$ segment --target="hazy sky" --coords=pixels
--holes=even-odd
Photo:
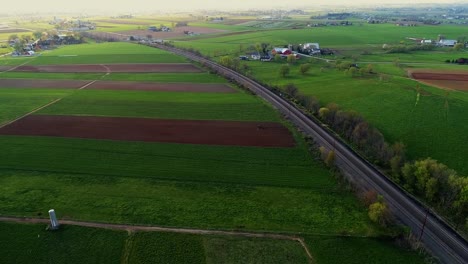
[[[46,11],[55,12],[84,11],[89,11],[94,10],[98,12],[102,11],[128,13],[145,11],[149,12],[156,11],[166,11],[181,10],[186,11],[204,9],[233,9],[264,8],[268,9],[277,7],[286,8],[293,8],[299,6],[312,6],[317,3],[325,5],[347,5],[366,4],[371,5],[394,4],[400,3],[407,4],[430,3],[446,3],[461,2],[468,3],[468,0],[410,0],[344,0],[326,0],[321,2],[317,1],[271,0],[231,0],[229,1],[223,0],[128,0],[22,0],[20,5],[14,1],[10,1],[3,3],[1,12],[42,12]]]

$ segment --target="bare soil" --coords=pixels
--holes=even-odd
[[[290,131],[280,123],[270,122],[211,121],[203,120],[173,120],[138,118],[108,117],[74,116],[44,115],[29,115],[0,129],[0,135],[46,136],[57,137],[83,138],[128,141],[163,142],[173,143],[240,146],[275,147],[295,147],[295,141]]]
[[[208,92],[229,93],[233,93],[237,91],[225,84],[208,84],[186,83],[158,83],[138,82],[116,81],[98,81],[85,88],[87,89],[110,90],[132,90],[155,91],[184,92]]]
[[[103,65],[97,64],[88,64],[66,65],[43,65],[37,66],[25,65],[17,67],[12,71],[27,72],[72,73],[105,73],[109,72],[132,73],[142,73],[161,72],[167,73],[171,72],[182,73],[189,73],[202,72],[202,70],[189,63],[169,63],[149,64],[145,64],[107,64]]]
[[[142,36],[146,37],[147,35],[151,35],[155,39],[164,39],[180,37],[185,35],[184,32],[185,31],[193,32],[197,34],[205,34],[222,33],[228,31],[224,30],[202,27],[198,27],[186,26],[184,27],[179,27],[173,28],[171,32],[155,32],[144,29],[140,30],[120,31],[119,33],[131,36]]]
[[[429,69],[420,69],[416,70],[412,70],[408,71],[408,75],[412,78],[417,80],[422,83],[439,88],[444,89],[464,91],[468,91],[468,71],[448,71]]]
[[[56,88],[75,89],[79,88],[85,85],[91,81],[77,80],[54,80],[32,79],[0,79],[0,88],[50,88],[54,89]]]

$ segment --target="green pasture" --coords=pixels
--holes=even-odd
[[[36,109],[64,96],[70,93],[70,90],[60,90],[56,89],[52,90],[20,89],[17,88],[13,89],[0,88],[0,125],[9,121],[11,121]]]
[[[330,69],[319,70],[324,64],[313,65],[311,71],[304,77],[299,72],[299,66],[292,66],[290,75],[285,78],[279,76],[278,71],[280,63],[248,62],[253,75],[260,80],[271,85],[283,86],[289,83],[294,83],[305,94],[317,97],[323,105],[333,102],[348,110],[354,110],[361,114],[381,131],[390,142],[401,141],[407,145],[410,158],[432,157],[466,175],[468,171],[466,167],[466,160],[468,156],[468,151],[463,142],[467,142],[468,120],[465,113],[468,108],[468,93],[452,91],[447,96],[445,91],[427,86],[406,78],[395,76],[386,81],[381,81],[376,77],[357,77],[353,78],[341,71]],[[387,72],[392,66],[397,74],[404,74],[400,69],[392,65],[387,67]],[[417,102],[417,87],[421,88],[422,92]]]
[[[99,175],[135,177],[184,181],[219,182],[268,185],[277,186],[312,187],[316,185],[325,187],[333,184],[324,168],[317,163],[313,162],[302,145],[290,148],[269,148],[178,144],[75,139],[68,138],[0,136],[6,157],[0,162],[0,168],[11,169],[19,169],[71,173],[81,173]],[[57,162],[46,162],[52,160]]]
[[[38,112],[38,114],[71,115],[90,115],[124,117],[138,117],[172,119],[217,120],[262,121],[280,121],[279,114],[268,105],[256,97],[249,96],[240,91],[236,93],[191,93],[181,92],[177,93],[169,92],[137,91],[127,91],[89,90],[84,89],[79,91],[57,103]]]
[[[64,46],[52,51],[45,52],[34,60],[31,60],[30,65],[64,64],[91,64],[114,63],[180,63],[187,62],[186,59],[162,50],[142,45],[138,45],[130,43],[117,42],[115,43],[84,44],[68,46]]]
[[[200,73],[114,73],[105,76],[101,73],[41,73],[19,72],[5,72],[0,75],[1,78],[35,79],[63,79],[86,80],[97,80],[95,79],[114,81],[130,81],[147,82],[170,83],[226,83],[225,79],[217,75],[206,72]]]
[[[210,162],[206,160],[208,155],[200,148],[191,148],[199,151],[193,153],[191,158],[200,165],[194,166],[186,163],[194,163],[187,159],[181,158],[179,163],[171,163],[182,168],[174,169],[163,164],[168,159],[161,156],[153,156],[153,166],[161,166],[161,172],[150,171],[133,176],[128,174],[129,166],[135,166],[135,161],[124,166],[115,162],[106,164],[108,158],[103,158],[105,154],[98,155],[75,151],[74,156],[68,155],[69,161],[61,158],[55,148],[51,148],[54,155],[48,155],[48,165],[35,166],[34,171],[28,171],[32,156],[21,155],[26,163],[30,163],[24,167],[12,164],[17,170],[0,169],[0,209],[2,215],[36,217],[45,216],[49,208],[54,208],[60,218],[88,221],[137,224],[209,229],[242,230],[273,232],[298,232],[312,234],[343,234],[373,236],[387,235],[388,231],[382,229],[370,222],[365,209],[351,193],[336,186],[328,172],[323,169],[313,169],[308,171],[307,180],[300,188],[263,186],[243,180],[245,184],[218,183],[209,181],[210,172],[199,175],[202,170],[207,170]],[[242,167],[251,178],[268,177],[271,183],[285,186],[301,182],[300,176],[293,172],[284,177],[286,181],[281,181],[279,172],[265,177],[260,169],[252,176],[250,164],[237,163],[237,167]],[[87,173],[82,168],[88,164],[77,164],[84,159],[77,155],[89,155],[110,171],[106,173],[101,169]],[[179,174],[189,167],[193,172],[184,171],[186,177],[169,181],[157,179],[158,175],[167,174],[174,175]],[[74,163],[73,173],[53,172],[59,166],[58,162]],[[219,166],[225,166],[228,156],[224,152],[232,152],[230,148],[220,148],[217,153]],[[225,175],[212,177],[230,177],[232,182],[242,182],[242,173],[240,168]],[[283,167],[294,167],[287,162],[297,163],[293,157],[284,159]],[[121,154],[121,164],[126,162],[130,159]],[[237,151],[237,154],[252,154],[247,151]],[[270,171],[267,165],[263,165],[264,171]],[[126,171],[116,172],[117,167]],[[224,170],[215,168],[218,174]],[[267,158],[262,158],[262,162],[268,162]],[[141,162],[137,165],[149,167]],[[181,149],[176,144],[172,148]],[[225,172],[232,167],[225,167]],[[281,152],[276,151],[278,157]],[[38,139],[39,143],[45,141]],[[122,175],[109,175],[115,173]]]
[[[3,223],[0,223],[0,241],[2,241],[2,246],[0,249],[0,263],[29,263],[33,264],[46,263],[119,263],[124,244],[123,242],[127,235],[125,231],[115,231],[100,229],[71,226],[62,226],[58,231],[46,231],[46,224],[25,224]],[[47,214],[46,210],[43,214]]]
[[[127,263],[131,264],[144,263],[188,263],[199,264],[206,263],[205,250],[203,241],[205,237],[198,235],[154,232],[148,233],[137,232],[137,233],[131,235],[127,241],[126,245],[128,253]]]
[[[299,29],[266,30],[255,32],[248,32],[244,34],[239,34],[188,41],[179,41],[175,45],[186,47],[192,47],[208,55],[214,55],[216,50],[226,51],[224,53],[234,53],[238,51],[241,45],[246,48],[257,43],[267,43],[280,46],[312,42],[316,42],[320,43],[321,47],[334,48],[346,50],[351,49],[365,50],[370,49],[380,49],[383,44],[398,44],[402,41],[407,42],[409,37],[416,38],[436,39],[439,34],[445,35],[448,39],[452,38],[456,39],[461,36],[468,36],[468,28],[462,26],[446,25],[436,26],[400,27],[390,24],[369,25],[369,24],[356,25],[350,26],[334,26]]]
[[[13,50],[12,48],[8,46],[6,47],[1,47],[4,44],[0,43],[0,56],[1,55],[12,52]]]
[[[427,263],[424,256],[418,254],[411,250],[402,248],[396,245],[394,241],[380,238],[339,237],[327,236],[306,236],[305,241],[317,263],[330,264],[340,263],[357,264],[365,263],[382,264],[403,264],[410,263],[414,264],[421,263]]]
[[[142,45],[122,42],[114,42],[110,43],[92,43],[57,47],[57,49],[42,52],[38,56],[23,58],[25,57],[17,58],[8,56],[0,58],[0,66],[5,65],[18,65],[27,62],[28,65],[43,65],[66,64],[93,64],[116,63],[187,63],[188,61],[184,58],[162,50]]]

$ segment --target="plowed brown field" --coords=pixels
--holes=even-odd
[[[296,144],[290,131],[280,123],[268,122],[213,121],[199,120],[171,120],[135,118],[77,116],[31,115],[19,120],[0,129],[0,135],[47,136],[115,140],[130,141],[163,142],[194,144],[247,146],[270,147],[292,147]]]
[[[460,71],[448,71],[428,70],[413,70],[409,71],[409,76],[425,84],[436,87],[444,89],[456,90],[463,91],[468,91],[468,72]]]

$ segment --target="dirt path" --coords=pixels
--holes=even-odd
[[[63,225],[70,225],[95,228],[99,228],[117,230],[123,230],[129,232],[134,232],[138,231],[147,232],[166,232],[201,235],[212,235],[233,236],[253,238],[267,238],[279,240],[289,240],[298,242],[304,249],[311,263],[315,263],[313,258],[303,239],[303,238],[297,236],[281,234],[234,231],[210,230],[201,229],[179,228],[175,228],[155,226],[143,226],[133,225],[115,224],[92,222],[87,222],[68,220],[59,220],[59,223]],[[50,219],[36,218],[3,217],[0,217],[0,221],[5,222],[44,224],[48,224]]]

